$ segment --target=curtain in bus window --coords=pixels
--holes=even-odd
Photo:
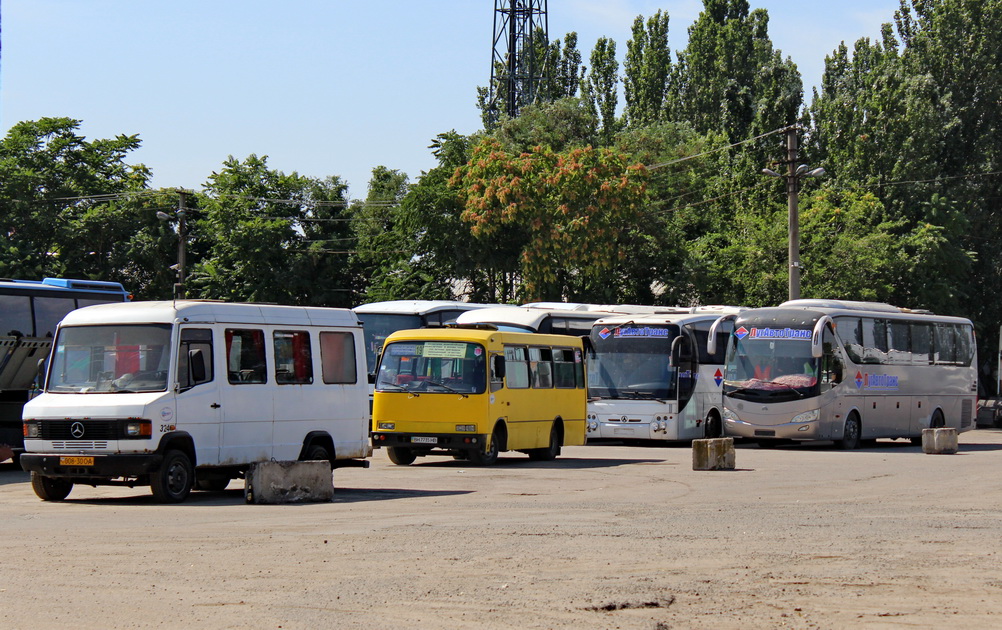
[[[957,362],[956,344],[954,327],[949,324],[935,324],[935,362],[938,364],[951,364]]]
[[[228,381],[235,384],[253,384],[266,382],[266,369],[264,332],[259,330],[226,329],[226,336]]]
[[[323,382],[327,384],[353,384],[357,382],[355,346],[353,334],[345,332],[320,332],[320,341],[321,361]]]
[[[506,372],[506,383],[508,388],[529,388],[530,382],[527,349],[523,347],[506,347],[504,351],[506,364],[505,368]]]
[[[35,335],[39,337],[52,337],[58,323],[71,311],[75,309],[75,302],[73,298],[40,297],[33,298],[36,328]]]
[[[275,359],[275,366],[276,382],[282,384],[308,384],[313,383],[312,362],[309,333],[305,331],[274,331],[273,336]]]
[[[31,312],[30,297],[22,295],[0,295],[0,336],[25,336],[30,337],[34,335]]]
[[[897,320],[888,320],[888,340],[887,363],[897,365],[907,365],[912,363],[910,336],[910,327],[909,322]]]
[[[932,326],[929,324],[912,322],[911,327],[911,338],[912,364],[917,365],[927,365],[933,363],[932,344]]]
[[[136,373],[140,371],[140,347],[136,345],[126,345],[121,338],[119,334],[116,334],[113,342],[114,378],[118,378],[128,374]]]
[[[887,342],[886,321],[869,318],[862,318],[861,323],[864,347],[863,352],[862,363],[871,364],[877,364],[887,362]]]

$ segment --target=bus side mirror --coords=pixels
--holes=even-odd
[[[46,368],[46,359],[43,358],[38,360],[36,368],[36,374],[39,380],[41,384],[44,380]]]
[[[680,353],[680,349],[686,342],[686,338],[679,334],[672,342],[672,343],[669,355],[669,367],[673,368],[677,367]]]
[[[204,357],[201,349],[193,349],[188,351],[188,356],[192,382],[194,384],[205,382],[207,377]]]
[[[492,358],[492,371],[495,378],[499,380],[505,378],[505,360],[503,356],[499,355],[494,355]]]

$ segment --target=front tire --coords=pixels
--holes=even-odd
[[[412,464],[416,459],[417,455],[412,449],[401,447],[387,447],[387,453],[390,460],[393,464],[404,466]]]
[[[45,501],[61,501],[66,498],[72,489],[74,483],[62,479],[43,476],[36,472],[32,472],[30,477],[32,488],[38,497]]]
[[[836,446],[843,450],[853,450],[859,448],[861,441],[861,425],[859,417],[853,412],[847,419],[845,425],[842,439],[836,441]]]
[[[723,429],[721,420],[719,416],[715,411],[711,411],[705,420],[704,429],[705,438],[710,439],[720,438],[723,437]]]
[[[184,501],[190,493],[194,485],[194,469],[188,455],[178,450],[170,450],[166,453],[162,467],[151,475],[151,490],[156,500],[161,503],[178,503]]]
[[[326,461],[330,464],[332,457],[326,446],[319,444],[311,444],[307,449],[303,458],[303,461]]]
[[[470,460],[475,464],[481,466],[489,466],[494,465],[497,461],[499,453],[499,442],[497,430],[495,428],[490,435],[489,444],[486,451],[472,451],[470,455]]]

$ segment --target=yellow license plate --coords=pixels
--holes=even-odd
[[[60,456],[59,462],[61,466],[94,466],[94,457],[68,456]]]

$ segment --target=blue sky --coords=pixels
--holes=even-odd
[[[62,115],[82,120],[82,133],[92,139],[139,133],[144,147],[130,155],[129,162],[143,162],[153,170],[153,186],[199,188],[230,154],[241,160],[253,153],[267,156],[270,168],[317,177],[337,175],[349,183],[352,198],[364,198],[371,169],[379,164],[406,172],[412,181],[436,164],[427,147],[436,135],[453,129],[466,135],[481,127],[475,89],[488,83],[492,47],[494,0],[284,0],[0,0],[3,45],[0,60],[0,129],[4,134],[17,121]],[[751,7],[768,9],[773,44],[794,61],[803,75],[808,100],[823,71],[824,58],[844,40],[850,48],[859,37],[879,37],[881,23],[891,21],[899,0],[750,0]],[[665,9],[670,15],[670,45],[673,50],[684,48],[687,30],[703,7],[700,0],[548,0],[549,36],[552,40],[576,30],[585,61],[599,36],[614,39],[621,63],[634,17]]]

